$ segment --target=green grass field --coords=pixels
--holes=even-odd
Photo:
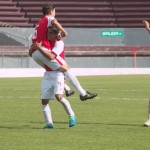
[[[40,90],[41,78],[0,78],[0,150],[53,150],[149,150],[150,148],[149,142],[150,138],[150,128],[143,127],[143,123],[147,118],[147,106],[150,95],[150,75],[137,75],[125,76],[121,75],[119,76],[101,76],[79,77],[78,78],[82,85],[89,91],[98,93],[98,95],[95,99],[84,102],[80,101],[77,91],[73,97],[68,98],[77,116],[77,126],[70,128],[68,126],[68,117],[60,104],[56,101],[50,101],[54,123],[54,129],[47,130],[41,129],[45,124],[41,111],[40,94]]]

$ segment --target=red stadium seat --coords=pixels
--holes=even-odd
[[[13,26],[26,27],[34,27],[32,26],[34,25],[29,23],[29,18],[25,18],[25,13],[23,12],[21,12],[21,8],[19,7],[17,7],[17,1],[14,1],[7,0],[3,1],[0,1],[0,26],[3,27]]]
[[[102,27],[106,25],[105,27],[143,27],[142,20],[145,19],[149,19],[150,9],[150,1],[136,0],[111,0],[113,1],[107,0],[91,0],[93,1],[85,0],[78,0],[74,1],[70,0],[63,0],[65,1],[59,0],[51,0],[50,3],[55,4],[56,6],[56,18],[62,23],[64,27]],[[42,17],[42,5],[49,2],[50,1],[46,0],[12,0],[13,1],[7,0],[3,0],[1,1],[0,2],[0,9],[1,11],[0,16],[3,17],[8,15],[8,13],[4,14],[4,12],[10,11],[16,13],[12,13],[11,16],[15,18],[18,17],[27,18],[28,18],[28,22],[26,19],[24,21],[31,25],[31,26],[36,25],[38,20]],[[18,11],[18,15],[17,17],[17,13]],[[21,21],[19,22],[22,22],[22,18]],[[18,21],[20,20],[15,20]]]

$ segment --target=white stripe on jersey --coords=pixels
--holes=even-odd
[[[47,16],[48,21],[47,28],[52,26],[51,22],[56,19],[53,17],[49,17]]]
[[[53,47],[52,52],[56,54],[58,57],[64,50],[64,43],[61,39],[60,41],[56,41],[54,48]]]

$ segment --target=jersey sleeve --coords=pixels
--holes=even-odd
[[[64,50],[64,43],[61,39],[59,42],[58,40],[55,44],[54,48],[52,49],[52,53],[53,53],[57,56],[61,54]]]
[[[47,27],[51,27],[52,26],[52,22],[57,19],[53,18],[55,17],[48,17],[48,22]]]

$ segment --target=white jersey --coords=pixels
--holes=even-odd
[[[52,52],[58,56],[60,56],[64,50],[64,42],[61,40],[57,41],[56,41],[55,45],[52,50]]]

